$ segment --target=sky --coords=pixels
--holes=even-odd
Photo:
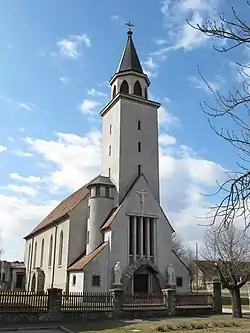
[[[212,46],[221,47],[224,42],[215,40],[193,29],[187,24],[186,19],[195,24],[204,22],[208,19],[215,19],[217,12],[229,12],[224,0],[133,0],[122,1],[110,0],[45,0],[29,1],[1,0],[0,5],[0,116],[0,229],[3,258],[9,260],[24,260],[24,236],[50,212],[61,200],[99,173],[100,169],[101,135],[101,118],[98,113],[109,101],[110,92],[109,81],[116,71],[127,37],[124,23],[130,19],[135,25],[133,39],[144,70],[150,78],[150,98],[162,104],[159,110],[159,147],[161,194],[161,204],[176,231],[194,250],[196,241],[201,242],[205,227],[198,226],[209,222],[203,219],[209,205],[218,198],[205,195],[216,191],[216,182],[225,180],[225,172],[236,168],[236,153],[229,145],[214,134],[200,105],[203,101],[214,103],[213,96],[198,73],[198,67],[214,91],[226,92],[240,81],[235,64],[238,59],[247,60],[248,54],[237,50],[227,53],[216,52]],[[245,14],[242,0],[240,11]]]

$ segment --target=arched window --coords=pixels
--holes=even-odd
[[[44,239],[42,239],[41,248],[41,252],[40,263],[40,267],[43,267],[43,263],[44,251]]]
[[[52,264],[52,256],[53,242],[53,237],[51,234],[50,239],[49,248],[49,252],[48,265],[50,268]]]
[[[116,95],[116,87],[115,85],[113,89],[113,93],[112,97],[114,98]]]
[[[120,90],[120,92],[128,94],[129,92],[129,88],[128,84],[126,80],[124,80],[121,85]]]
[[[148,94],[147,87],[145,87],[145,99],[148,99]]]
[[[36,267],[36,263],[37,251],[37,242],[35,242],[34,251],[33,266],[34,269]]]
[[[58,262],[58,266],[61,266],[62,264],[63,247],[63,231],[61,230],[60,234],[59,245],[59,249]]]
[[[137,80],[134,85],[134,93],[135,95],[142,96],[142,90],[141,85],[138,80]]]

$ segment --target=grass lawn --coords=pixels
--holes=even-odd
[[[223,333],[250,333],[250,317],[246,317],[242,319],[234,319],[229,315],[225,315],[223,316],[217,316],[206,318],[177,318],[161,320],[134,322],[125,321],[117,322],[112,321],[87,323],[77,326],[78,325],[65,326],[75,333],[116,333],[127,333],[138,332],[146,333],[169,332],[173,332],[186,333],[191,332],[196,333],[200,332]]]

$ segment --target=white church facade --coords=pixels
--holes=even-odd
[[[143,71],[133,43],[131,30],[129,29],[127,42],[118,69],[110,82],[111,90],[111,99],[101,112],[103,127],[101,173],[87,184],[62,201],[25,239],[26,290],[39,291],[54,287],[70,292],[106,292],[112,288],[116,277],[127,293],[148,293],[174,286],[181,292],[188,291],[189,281],[189,270],[173,251],[171,237],[174,231],[160,205],[159,184],[158,130],[157,111],[161,104],[148,99],[149,79]]]

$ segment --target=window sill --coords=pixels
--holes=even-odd
[[[61,263],[59,266],[58,264],[58,268],[62,268],[62,267]]]

